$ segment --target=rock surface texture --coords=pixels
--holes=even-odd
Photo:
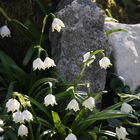
[[[99,8],[97,7],[95,3],[91,2],[91,0],[62,0],[60,3],[58,7],[59,11],[56,14],[57,17],[61,19],[64,23],[66,27],[62,29],[61,33],[53,32],[55,33],[50,33],[50,38],[52,46],[52,55],[54,58],[57,65],[57,69],[59,70],[65,75],[68,82],[72,82],[80,72],[82,66],[83,56],[86,52],[90,51],[94,51],[98,49],[102,49],[105,50],[105,54],[109,57],[111,50],[107,40],[104,34],[104,20],[103,11]],[[81,82],[83,83],[88,82],[90,82],[92,91],[96,92],[104,89],[106,78],[106,71],[100,68],[98,62],[98,57],[95,62],[91,64],[91,66],[87,69]],[[62,9],[59,8],[61,7]]]
[[[131,89],[132,92],[135,92],[134,91],[139,84],[140,86],[140,24],[130,25],[126,24],[114,23],[110,22],[106,22],[105,25],[106,30],[115,29],[117,28],[126,29],[128,30],[128,34],[127,32],[118,32],[110,34],[108,39],[113,48],[112,53],[113,51],[115,61],[114,61],[116,69],[117,74],[125,78],[125,83],[129,85]]]

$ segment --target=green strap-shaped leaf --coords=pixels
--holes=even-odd
[[[106,31],[105,34],[108,36],[113,33],[120,32],[127,32],[128,34],[128,30],[119,28],[118,29],[114,29]]]
[[[47,82],[58,82],[56,79],[52,78],[43,78],[41,79],[40,79],[32,85],[32,86],[29,91],[29,95],[30,95],[35,91],[37,87]]]
[[[23,65],[26,66],[29,62],[31,59],[33,55],[36,50],[32,45],[27,51],[23,60]]]
[[[81,121],[80,120],[79,127],[81,129],[85,129],[95,122],[95,121],[108,119],[115,118],[120,118],[129,116],[130,115],[117,110],[108,110],[105,112],[100,112],[89,116],[88,118]]]

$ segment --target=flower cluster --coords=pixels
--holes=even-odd
[[[33,70],[35,71],[37,69],[41,70],[41,69],[45,70],[46,68],[50,69],[48,68],[56,66],[53,59],[52,59],[48,57],[46,57],[44,61],[44,62],[39,58],[35,59],[33,62]]]
[[[88,109],[92,111],[95,106],[95,99],[92,97],[87,98],[84,102],[83,100],[82,106],[83,106]],[[77,103],[76,99],[72,99],[67,106],[66,110],[72,110],[76,112],[80,110],[78,102]]]
[[[56,66],[54,60],[48,57],[46,57],[44,61],[44,63],[40,58],[36,58],[33,62],[33,69],[34,71],[38,69],[39,70],[43,69],[44,71],[47,67],[48,70],[51,66],[52,67]]]
[[[24,112],[18,111],[13,113],[13,120],[15,123],[19,123],[17,122],[21,123],[25,123],[25,121],[29,122],[29,121],[33,120],[33,117],[30,111],[26,110],[22,111]]]
[[[93,63],[96,58],[94,54],[92,54],[92,50],[91,52],[88,52],[83,55],[83,63],[86,63],[86,66],[89,67],[91,63]],[[112,66],[111,62],[110,62],[109,58],[105,57],[103,57],[99,62],[99,66],[104,69],[108,69],[106,68]]]
[[[44,102],[44,103],[46,107],[50,105],[52,106],[57,105],[56,99],[54,95],[50,94],[49,93],[46,97],[45,95]],[[87,98],[84,102],[83,100],[82,106],[83,106],[88,109],[92,111],[95,106],[95,99],[92,97]],[[76,99],[72,99],[68,104],[66,108],[66,110],[72,110],[76,112],[80,110],[79,105],[79,104]]]
[[[21,106],[19,101],[18,101],[15,99],[9,99],[6,104],[7,112],[12,112],[13,114],[12,113],[13,121],[16,123],[20,123],[20,125],[18,131],[18,136],[27,136],[28,134],[28,128],[24,125],[25,121],[29,122],[33,120],[33,116],[31,112],[26,109],[24,111],[20,111]]]

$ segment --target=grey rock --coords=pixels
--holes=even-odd
[[[99,49],[103,49],[104,50],[106,55],[109,56],[111,52],[110,46],[104,34],[104,20],[103,11],[99,8],[97,7],[95,3],[91,2],[91,0],[74,0],[70,3],[69,4],[69,0],[68,1],[69,5],[62,6],[60,2],[60,5],[65,8],[59,10],[56,14],[56,16],[61,19],[64,23],[66,27],[62,29],[61,33],[54,32],[54,33],[50,32],[50,38],[52,46],[52,55],[54,58],[57,65],[57,69],[59,70],[65,75],[68,82],[72,82],[76,77],[79,73],[82,67],[83,56],[86,52],[90,51],[94,51]],[[94,92],[100,91],[104,89],[105,85],[106,77],[106,71],[100,68],[98,63],[99,59],[99,55],[96,60],[86,71],[83,78],[82,79],[81,83],[90,82],[91,84],[91,90]],[[68,0],[63,0],[66,1]]]
[[[108,30],[119,28],[128,30],[128,34],[127,32],[118,32],[110,34],[108,38],[110,43],[112,46],[112,50],[115,61],[114,62],[116,69],[117,74],[121,76],[125,79],[125,84],[129,85],[131,89],[132,92],[135,92],[134,91],[138,85],[140,85],[140,46],[140,24],[131,25],[127,24],[116,23],[110,22],[106,22],[105,25],[105,29]]]

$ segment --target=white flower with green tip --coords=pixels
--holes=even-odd
[[[51,105],[52,106],[57,105],[56,100],[54,95],[50,94],[49,94],[44,98],[44,102],[45,106],[47,106]]]
[[[48,57],[46,57],[44,61],[44,65],[46,69],[47,68],[50,69],[48,68],[52,67],[56,66],[54,60]]]
[[[103,57],[99,62],[100,67],[104,69],[108,69],[106,68],[112,66],[112,65],[109,58],[105,57]]]
[[[66,110],[74,110],[76,113],[79,109],[80,110],[78,102],[77,103],[76,99],[72,99],[67,106]]]
[[[33,69],[34,71],[38,69],[39,70],[43,69],[44,70],[45,70],[45,66],[43,61],[39,58],[36,58],[33,62]]]
[[[65,26],[63,22],[64,21],[59,20],[61,19],[55,18],[54,19],[52,23],[52,31],[53,33],[56,29],[57,32],[59,32],[62,30],[60,29],[65,27]]]
[[[25,125],[21,124],[19,127],[18,132],[18,136],[22,136],[21,137],[29,135],[28,134],[28,129]]]
[[[92,111],[95,106],[95,99],[93,97],[89,97],[89,98],[85,100],[82,104],[82,106],[83,106],[88,109]]]
[[[20,103],[15,99],[9,99],[7,103],[6,104],[7,112],[13,111],[11,112],[18,111],[20,107]]]
[[[6,26],[8,25],[5,25],[1,27],[0,30],[0,34],[2,37],[2,38],[6,37],[10,37],[11,35],[11,33],[8,27]]]

